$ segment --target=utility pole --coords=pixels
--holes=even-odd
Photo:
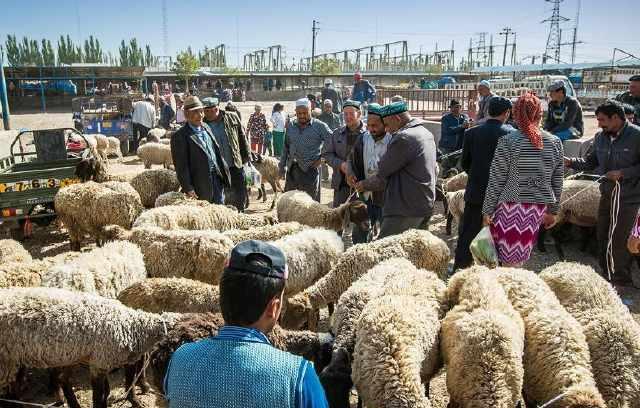
[[[314,18],[313,22],[312,31],[312,46],[311,65],[310,69],[312,73],[314,69],[315,60],[316,42],[317,31],[318,32],[319,30],[319,26],[318,28],[319,23]]]
[[[505,66],[506,62],[506,56],[508,45],[508,39],[509,35],[513,33],[515,36],[515,34],[510,27],[505,27],[499,34],[499,35],[503,35],[505,36],[505,40],[503,54],[503,60],[502,65]]]
[[[493,33],[490,37],[489,56],[489,66],[493,66],[494,47],[493,44]]]
[[[516,34],[514,31],[513,35],[513,39],[511,57],[511,65],[516,65]]]
[[[556,64],[560,62],[561,34],[560,27],[560,23],[570,20],[560,15],[560,3],[564,0],[544,0],[547,2],[553,4],[553,9],[552,16],[542,21],[541,23],[550,22],[550,27],[545,52],[543,56],[543,64],[550,57],[554,59]]]

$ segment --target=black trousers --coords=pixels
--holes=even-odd
[[[133,123],[133,139],[131,149],[129,150],[132,154],[136,154],[138,148],[140,139],[146,138],[150,129],[143,125],[138,123]]]
[[[465,203],[464,215],[458,230],[458,240],[455,254],[454,269],[465,268],[471,266],[473,259],[470,249],[470,244],[480,231],[482,228],[482,204],[477,204]]]
[[[297,163],[295,163],[287,170],[285,185],[285,192],[293,190],[300,190],[305,192],[311,196],[316,201],[320,202],[321,194],[319,168],[309,167],[306,172],[299,167]]]
[[[638,204],[628,204],[620,203],[616,227],[614,231],[612,248],[613,254],[615,274],[611,275],[612,279],[623,282],[630,282],[633,256],[627,249],[627,240],[634,225],[639,206]],[[597,234],[599,253],[599,261],[605,278],[608,277],[607,257],[606,253],[609,236],[609,229],[611,218],[611,199],[610,194],[603,194],[600,201],[598,215]]]
[[[247,190],[245,180],[245,173],[243,168],[232,167],[229,168],[231,186],[225,188],[225,196],[226,198],[225,203],[233,206],[239,211],[244,212],[247,196]]]

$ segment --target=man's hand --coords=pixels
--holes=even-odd
[[[621,171],[619,170],[614,170],[606,173],[606,178],[612,181],[618,181],[622,179],[623,177],[623,175]]]
[[[355,189],[358,193],[361,193],[366,190],[365,189],[364,186],[363,181],[362,181],[355,183],[354,187]]]
[[[545,213],[543,217],[542,224],[545,229],[550,229],[552,228],[556,225],[557,221],[557,216],[553,214],[547,213]]]
[[[344,161],[340,164],[339,168],[342,173],[346,175],[348,170],[348,165],[346,161]]]
[[[637,237],[630,236],[628,239],[627,243],[627,247],[630,253],[636,255],[640,253],[640,238],[635,238]]]
[[[358,181],[356,177],[353,175],[348,175],[346,179],[347,184],[351,187],[354,188]]]
[[[313,162],[312,161],[312,165],[314,168],[318,168],[320,167],[322,163],[322,159],[319,159],[317,160]]]
[[[571,163],[571,160],[569,158],[565,157],[564,158],[564,165],[565,167],[569,167]]]
[[[466,120],[463,124],[463,128],[468,129],[470,126],[471,128],[471,122],[467,121]]]
[[[491,225],[492,221],[492,217],[487,215],[484,215],[483,218],[483,226],[487,226]]]
[[[192,199],[198,199],[198,197],[195,191],[191,190],[186,193],[187,198]]]

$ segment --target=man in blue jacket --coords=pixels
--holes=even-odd
[[[361,103],[370,103],[375,101],[376,93],[376,89],[368,80],[364,80],[360,72],[356,72],[354,75],[354,84],[351,99],[357,101]]]
[[[286,408],[327,408],[328,404],[322,387],[311,363],[305,359],[274,348],[266,336],[274,327],[280,315],[288,273],[285,255],[280,249],[270,244],[259,241],[245,241],[238,244],[232,251],[220,282],[220,307],[225,323],[216,336],[182,346],[172,355],[166,375],[164,387],[170,408],[233,407],[254,408],[271,407]]]
[[[441,137],[438,146],[440,150],[443,154],[447,154],[453,152],[462,148],[462,146],[464,131],[470,127],[470,121],[468,116],[461,112],[462,106],[457,100],[451,100],[449,107],[450,108],[450,112],[444,115],[441,120]]]

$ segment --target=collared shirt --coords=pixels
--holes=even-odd
[[[303,128],[298,125],[297,121],[291,121],[287,127],[284,150],[281,158],[280,165],[281,171],[291,163],[295,162],[304,173],[311,167],[312,163],[320,159],[322,146],[326,139],[331,136],[331,132],[327,125],[323,122],[312,118],[311,121]]]
[[[189,123],[188,124],[194,132],[196,136],[201,143],[207,153],[207,156],[209,167],[212,171],[217,169],[216,156],[215,151],[212,140],[210,136],[204,127],[205,126],[196,127]]]
[[[150,129],[154,127],[155,121],[155,109],[153,105],[149,102],[145,101],[138,101],[133,103],[133,107],[132,122],[140,124]]]
[[[271,116],[271,122],[273,125],[273,130],[277,132],[284,132],[286,123],[286,120],[284,115],[283,112],[277,111],[278,112],[273,112]]]
[[[217,121],[208,121],[206,122],[212,130],[213,134],[221,149],[222,154],[225,161],[229,166],[233,166],[234,164],[233,156],[227,134],[226,133],[224,124],[224,120],[221,118]]]
[[[185,122],[186,121],[184,111],[182,108],[177,108],[176,115],[176,122],[179,124],[181,124]]]
[[[198,387],[197,382],[202,379],[195,377],[196,372],[192,373],[188,372],[190,366],[188,361],[191,356],[186,354],[181,346],[174,354],[174,358],[171,359],[164,381],[164,387],[169,406],[173,408],[172,401],[178,402],[183,395],[176,394],[191,393],[187,398],[193,401],[201,397],[206,398],[206,396],[192,394],[204,388]],[[295,388],[295,399],[297,408],[328,408],[328,404],[321,384],[310,362],[303,360],[300,370],[304,372]],[[192,356],[195,359],[206,359],[209,354],[206,349],[213,351],[216,346],[214,339],[226,342],[235,342],[248,344],[253,343],[271,345],[266,335],[258,330],[244,327],[227,325],[220,328],[216,337],[199,341],[203,346],[201,350],[196,350],[197,354]],[[190,390],[186,390],[173,384],[174,378],[186,374],[194,375],[190,382],[194,387]],[[210,361],[212,376],[216,369],[216,361]],[[273,376],[278,379],[278,373],[274,371]],[[177,372],[182,369],[187,372]],[[207,345],[200,342],[209,342]],[[223,386],[222,393],[226,391]]]
[[[386,152],[392,137],[391,134],[387,133],[380,140],[375,140],[371,134],[367,131],[363,136],[363,157],[364,169],[366,178],[375,176],[378,172],[379,162]],[[362,195],[368,200],[371,196],[371,192],[366,192]]]

